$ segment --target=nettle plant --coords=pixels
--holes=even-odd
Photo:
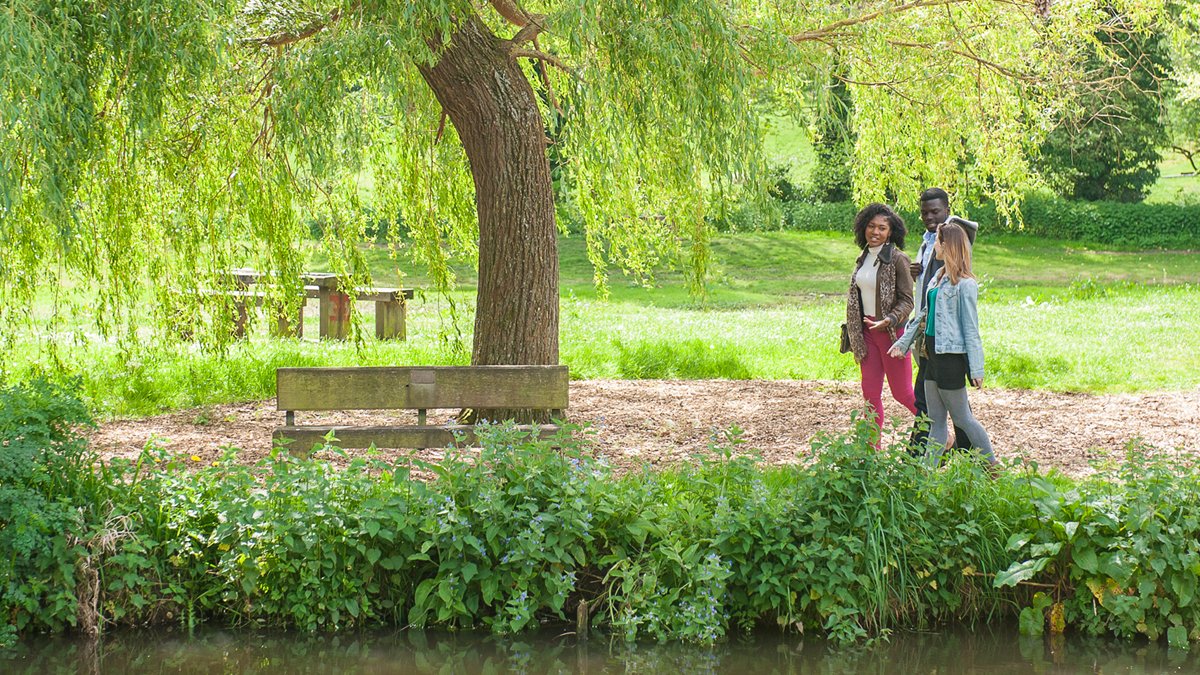
[[[1185,457],[1155,454],[1133,443],[1121,463],[1084,481],[1014,466],[993,480],[977,458],[962,454],[939,464],[912,460],[902,442],[878,450],[874,421],[857,417],[849,434],[818,436],[806,463],[765,468],[732,428],[686,464],[616,476],[595,454],[588,431],[569,426],[548,441],[504,423],[483,427],[479,451],[449,451],[436,463],[386,461],[373,453],[327,462],[332,446],[305,460],[279,451],[253,465],[242,464],[234,447],[209,464],[151,445],[137,460],[96,464],[78,433],[87,418],[83,405],[49,384],[38,382],[0,392],[0,558],[5,641],[17,632],[169,622],[291,627],[312,631],[383,625],[482,628],[505,634],[588,614],[626,639],[684,640],[707,645],[762,625],[823,634],[845,643],[887,635],[894,627],[923,627],[1019,612],[1025,632],[1062,631],[1069,625],[1088,633],[1163,638],[1180,647],[1197,638],[1196,578],[1200,571],[1200,467]],[[905,438],[907,424],[892,431]]]
[[[110,575],[132,574],[142,588],[152,587],[190,623],[208,618],[238,617],[239,622],[289,626],[310,630],[381,624],[470,628],[484,625],[501,634],[527,629],[550,617],[565,621],[563,609],[585,562],[591,537],[591,504],[604,471],[581,453],[580,431],[567,425],[557,441],[540,440],[510,425],[496,424],[478,430],[482,450],[477,454],[451,452],[439,463],[413,462],[425,476],[412,478],[408,468],[370,457],[354,459],[342,470],[323,460],[300,460],[278,451],[255,467],[240,465],[232,448],[222,460],[199,470],[152,447],[138,465],[125,466],[129,510],[139,516],[138,548],[162,552],[154,568],[134,570],[111,558]],[[133,607],[129,618],[148,618],[142,607]],[[123,612],[113,607],[113,619],[123,619]],[[125,591],[119,580],[109,590]]]
[[[719,491],[713,491],[711,465],[704,464],[703,468],[661,472],[645,472],[622,479],[616,488],[603,494],[597,509],[602,520],[598,567],[604,571],[605,598],[609,624],[627,640],[651,638],[661,641],[675,638],[709,645],[725,636],[730,615],[727,582],[734,573],[716,545],[718,524],[712,517],[712,501]],[[730,467],[743,465],[737,460]]]
[[[487,427],[480,436],[482,448],[477,457],[454,453],[438,464],[421,465],[438,476],[422,497],[427,507],[420,531],[427,536],[419,554],[409,559],[427,568],[426,576],[417,586],[409,621],[422,626],[432,617],[439,623],[458,622],[467,625],[479,620],[500,634],[515,632],[539,624],[538,613],[564,620],[567,597],[575,592],[578,576],[590,562],[595,530],[593,507],[608,471],[587,455],[587,435],[576,425],[564,425],[553,440],[541,441],[507,423]]]
[[[1018,560],[994,579],[998,588],[1035,581],[1044,588],[1021,616],[1022,631],[1039,635],[1047,625],[1056,633],[1073,624],[1092,634],[1110,633],[1127,638],[1140,634],[1155,640],[1164,635],[1172,646],[1183,646],[1200,637],[1200,602],[1197,596],[1197,579],[1200,574],[1200,473],[1193,458],[1152,453],[1138,442],[1131,442],[1116,470],[1116,481],[1095,476],[1077,484],[1031,475],[1023,481],[1031,509],[1007,544]]]

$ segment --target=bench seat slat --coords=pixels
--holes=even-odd
[[[401,299],[412,299],[415,294],[414,289],[378,288],[361,287],[356,289],[356,301],[397,302]],[[304,291],[307,298],[320,298],[322,291],[322,287],[313,285],[304,285]]]
[[[380,448],[440,448],[458,443],[468,448],[475,442],[474,425],[428,425],[424,426],[374,426],[356,427],[334,426],[282,426],[274,430],[273,439],[276,444],[285,439],[292,439],[289,447],[292,452],[308,453],[314,445],[323,444],[325,436],[332,430],[338,440],[333,444],[342,448],[367,448],[373,444]],[[552,436],[559,431],[557,425],[539,425],[539,435],[544,438]],[[532,430],[532,425],[518,425],[519,430]],[[461,444],[456,440],[454,431],[461,433]]]
[[[441,367],[278,368],[277,373],[277,409],[283,411],[477,408],[523,408],[549,410],[568,409],[569,372],[567,366],[450,366]]]

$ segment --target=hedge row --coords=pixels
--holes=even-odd
[[[1071,201],[1050,197],[1030,196],[1021,205],[1023,222],[1006,223],[998,216],[994,204],[984,204],[970,208],[969,216],[987,227],[1051,238],[1137,248],[1200,248],[1200,205],[1152,204]],[[823,203],[789,202],[781,204],[780,215],[763,216],[744,213],[733,219],[738,229],[821,231],[849,230],[857,209],[854,203]],[[907,223],[919,226],[919,213],[901,212]]]

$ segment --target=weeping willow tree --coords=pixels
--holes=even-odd
[[[1171,52],[1171,81],[1168,89],[1170,96],[1168,103],[1172,149],[1187,159],[1194,174],[1200,174],[1200,84],[1200,51],[1195,47],[1200,40],[1200,0],[1174,0],[1167,3],[1174,31],[1169,32]]]
[[[855,197],[912,202],[927,183],[993,196],[1008,207],[1031,178],[1024,151],[1035,146],[1078,85],[1080,56],[1114,10],[1133,26],[1155,20],[1153,1],[939,0],[768,3],[736,0],[547,0],[520,5],[516,0],[8,0],[0,16],[0,269],[0,330],[10,334],[38,318],[29,309],[49,298],[54,317],[78,308],[92,312],[102,335],[134,335],[148,301],[160,327],[178,328],[196,318],[187,303],[234,266],[253,266],[295,280],[315,221],[332,268],[351,283],[368,278],[360,246],[380,215],[404,221],[389,233],[391,246],[407,245],[444,289],[453,284],[448,255],[477,256],[479,278],[472,358],[474,364],[552,364],[558,361],[557,201],[580,216],[599,285],[613,265],[634,272],[650,269],[661,256],[685,252],[703,279],[711,195],[759,191],[763,180],[756,100],[800,100],[797,93],[835,73],[848,86],[853,104]],[[277,311],[294,312],[295,294],[280,293]],[[557,192],[548,161],[548,147],[559,167]]]

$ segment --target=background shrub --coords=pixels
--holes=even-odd
[[[994,204],[973,205],[968,212],[971,219],[980,222],[985,228],[1029,234],[1052,239],[1070,240],[1134,248],[1200,248],[1200,205],[1122,203],[1103,201],[1090,202],[1074,201],[1039,195],[1030,195],[1021,204],[1023,223],[1005,223],[998,218]],[[782,228],[806,231],[851,231],[856,205],[849,202],[831,203],[788,202],[781,205],[784,216],[779,222]],[[921,224],[918,212],[901,211],[910,232],[920,231]],[[768,225],[773,221],[765,220],[762,225]]]

